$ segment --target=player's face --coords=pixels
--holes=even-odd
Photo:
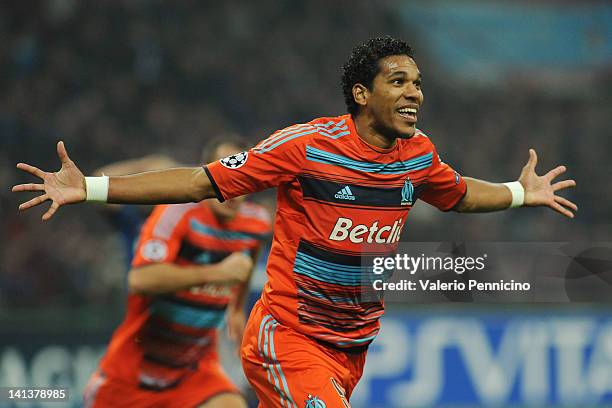
[[[209,207],[217,217],[227,220],[233,219],[238,213],[240,205],[241,205],[246,197],[242,196],[227,200],[222,203],[218,202],[216,199],[206,200]],[[240,148],[230,143],[224,143],[217,147],[214,157],[218,160],[239,152]]]
[[[373,81],[372,88],[369,92],[367,103],[367,108],[372,116],[374,128],[388,139],[403,138],[410,138],[415,134],[418,111],[423,101],[423,94],[421,88],[421,74],[413,59],[405,55],[388,56],[379,61],[380,71]]]

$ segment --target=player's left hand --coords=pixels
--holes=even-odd
[[[246,316],[243,310],[238,310],[231,306],[228,308],[227,323],[227,333],[229,338],[235,343],[237,352],[239,355],[243,335],[246,322]]]
[[[559,166],[551,170],[542,176],[538,176],[535,170],[537,163],[537,155],[535,149],[529,149],[529,160],[522,170],[518,181],[521,183],[525,191],[524,202],[524,206],[547,206],[565,216],[573,219],[574,213],[578,208],[576,204],[563,197],[556,195],[557,191],[576,186],[576,181],[571,179],[554,182],[552,181],[567,170],[565,166]]]

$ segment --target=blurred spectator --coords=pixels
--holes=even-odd
[[[86,173],[109,162],[163,152],[186,162],[196,162],[208,135],[233,130],[251,137],[253,143],[284,126],[323,115],[342,114],[345,110],[339,84],[340,68],[354,44],[373,35],[392,34],[413,42],[424,78],[425,103],[419,126],[437,142],[443,158],[464,174],[499,181],[515,179],[527,158],[527,147],[537,148],[543,168],[565,162],[579,185],[572,198],[580,207],[577,220],[565,221],[546,210],[460,217],[439,213],[418,205],[405,230],[404,240],[610,240],[612,190],[608,152],[612,151],[610,133],[611,82],[602,74],[594,87],[602,91],[597,94],[549,92],[532,82],[509,78],[492,90],[450,81],[418,39],[425,34],[397,20],[394,1],[230,1],[213,3],[191,0],[168,5],[158,1],[81,2],[70,0],[5,3],[0,14],[0,88],[0,182],[4,187],[24,181],[13,169],[16,162],[25,161],[47,168],[59,165],[50,153],[58,139],[65,140],[69,151]],[[113,258],[119,241],[93,209],[62,209],[52,229],[41,223],[35,210],[24,216],[17,215],[17,199],[4,188],[0,194],[2,244],[0,248],[0,306],[112,302],[123,285],[124,260]],[[444,231],[430,230],[431,221],[443,218]],[[90,248],[86,253],[77,251],[77,245]]]

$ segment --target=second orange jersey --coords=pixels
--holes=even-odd
[[[152,296],[132,294],[128,296],[127,313],[123,322],[114,333],[100,367],[103,374],[111,379],[153,390],[165,390],[176,386],[199,369],[202,359],[209,359],[216,355],[216,332],[224,319],[226,307],[233,293],[232,287],[209,283],[182,291]],[[266,210],[254,204],[243,203],[236,218],[226,223],[219,222],[206,203],[195,203],[157,206],[142,228],[133,262],[134,268],[157,263],[172,263],[178,265],[205,265],[218,263],[233,252],[243,251],[253,255],[257,252],[263,239],[269,236],[270,226]]]

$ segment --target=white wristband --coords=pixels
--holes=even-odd
[[[516,182],[511,182],[503,183],[510,191],[512,195],[512,202],[508,208],[514,208],[522,206],[524,203],[524,189],[522,185],[519,181],[514,181]]]
[[[100,177],[85,177],[86,187],[86,201],[99,202],[107,202],[109,185],[109,176],[102,176]]]

